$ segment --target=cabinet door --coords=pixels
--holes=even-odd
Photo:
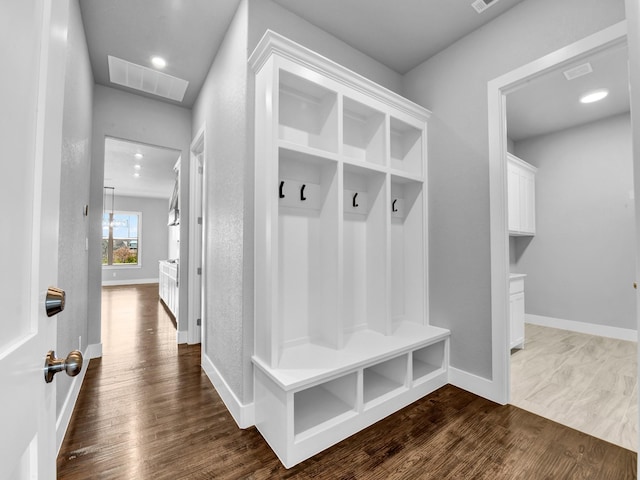
[[[521,227],[520,222],[520,177],[518,169],[513,164],[508,164],[508,230],[511,232],[519,232]]]
[[[523,233],[535,234],[535,193],[534,174],[530,172],[525,172],[523,171],[520,177],[520,186],[521,190],[520,195],[520,201],[521,221],[520,228]]]
[[[525,304],[524,291],[516,294],[511,294],[510,299],[510,349],[518,346],[523,347],[524,343],[524,336]]]

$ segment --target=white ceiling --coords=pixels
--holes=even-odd
[[[533,80],[520,89],[507,95],[507,125],[508,137],[515,142],[528,138],[561,130],[630,111],[628,75],[627,69],[628,57],[626,44],[617,46],[575,61],[559,69],[547,73]],[[610,93],[604,100],[590,104],[579,103],[580,96],[587,92],[605,87]],[[565,79],[563,72],[589,61],[594,72],[569,81]]]
[[[139,94],[143,93],[109,83],[107,55],[111,55],[136,64],[152,67],[150,59],[153,55],[161,55],[168,63],[163,73],[187,80],[189,84],[183,102],[165,101],[191,107],[195,101],[232,17],[236,10],[240,0],[79,0],[92,69],[95,82]],[[152,98],[161,99],[161,97],[143,94]]]
[[[115,195],[169,199],[173,191],[176,175],[173,169],[180,155],[179,151],[166,148],[132,142],[108,137],[105,141],[105,161],[104,186],[115,188]],[[144,156],[140,159],[135,159],[136,152]],[[136,169],[134,165],[140,165],[140,169]],[[139,172],[139,178],[133,175]]]
[[[380,0],[274,0],[275,2],[399,73],[403,74],[471,32],[492,20],[522,0],[496,0],[491,7],[479,14],[471,5],[474,0],[402,0],[398,1]]]
[[[240,0],[79,0],[95,83],[125,90],[191,109]],[[487,23],[523,0],[496,0],[492,6],[479,15],[471,6],[472,0],[403,0],[396,2],[385,0],[272,0],[401,74],[406,72],[469,33]],[[590,119],[573,101],[578,92],[566,93],[589,79],[585,77],[570,85],[543,79],[536,80],[525,90],[511,94],[508,100],[509,133],[515,140]],[[110,83],[108,75],[108,54],[144,66],[151,66],[150,57],[161,54],[168,62],[163,72],[187,80],[189,84],[184,100],[176,102]],[[135,184],[127,175],[121,180],[116,176],[125,167],[112,168],[107,160],[105,185],[114,184],[119,192],[131,194],[160,196],[143,176]],[[614,64],[598,66],[600,59],[594,59],[595,72],[590,80],[599,79],[599,86],[603,86],[607,76],[619,87],[622,75],[619,63],[625,55],[621,51]],[[162,185],[173,182],[172,162],[168,160],[164,180],[160,181],[160,171],[154,169],[157,181]],[[615,100],[617,106],[607,111],[607,115],[619,111],[624,102],[616,92],[608,101]],[[591,112],[612,104],[590,105]],[[169,198],[170,190],[161,196]]]

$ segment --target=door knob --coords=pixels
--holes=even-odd
[[[80,351],[75,350],[69,353],[69,354],[66,358],[62,359],[55,358],[55,352],[52,350],[48,352],[45,360],[44,373],[46,383],[52,382],[54,375],[59,372],[64,371],[70,376],[75,376],[81,371],[83,362],[83,357]]]
[[[62,289],[55,287],[50,287],[47,289],[47,293],[45,301],[45,308],[47,316],[50,317],[57,314],[64,310],[65,304],[65,293]]]

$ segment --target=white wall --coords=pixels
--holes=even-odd
[[[430,314],[431,323],[451,329],[451,364],[459,369],[491,379],[491,302],[490,281],[488,117],[487,82],[520,66],[624,19],[624,0],[525,0],[491,22],[463,38],[406,74],[404,78],[404,93],[408,98],[434,111],[429,124]]]
[[[115,195],[114,200],[114,210],[121,211],[142,212],[141,224],[139,232],[140,238],[138,250],[140,266],[112,267],[103,267],[102,276],[103,284],[115,283],[120,284],[133,283],[145,281],[158,282],[159,270],[158,260],[167,260],[169,227],[167,226],[168,208],[169,199],[147,198]]]
[[[63,125],[58,257],[59,261],[57,286],[65,290],[67,297],[65,310],[58,315],[56,352],[62,356],[79,347],[79,337],[82,337],[82,352],[86,349],[88,338],[87,294],[88,274],[88,253],[85,248],[89,225],[88,218],[84,216],[83,207],[89,204],[89,188],[91,149],[93,79],[79,7],[77,0],[71,0],[70,4],[66,69]],[[71,388],[72,378],[65,375],[57,375],[56,380],[57,414],[59,416],[65,400]]]
[[[180,150],[183,160],[181,168],[181,258],[188,259],[188,206],[189,148],[191,133],[191,110],[101,85],[95,85],[94,89],[90,216],[89,259],[89,312],[90,326],[89,331],[90,343],[98,343],[100,338],[101,285],[102,281],[101,250],[101,225],[104,172],[104,143],[107,136]],[[187,290],[181,288],[180,309],[178,326],[179,330],[186,331],[187,299]],[[184,261],[184,268],[180,269],[180,285],[188,285],[188,265]]]
[[[514,265],[515,271],[526,274],[526,313],[562,319],[636,330],[635,295],[632,286],[635,279],[635,235],[630,118],[628,113],[581,126],[521,141],[515,143],[515,154],[538,168],[536,179],[536,236],[530,239],[522,238],[515,239]]]

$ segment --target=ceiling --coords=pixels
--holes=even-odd
[[[193,106],[229,24],[241,0],[79,0],[95,83],[109,86],[188,108]],[[523,0],[495,0],[492,6],[480,14],[471,6],[472,0],[402,0],[401,4],[387,0],[272,0],[402,75],[406,72],[474,30],[489,22]],[[508,103],[509,135],[516,140],[591,119],[597,110],[599,115],[609,115],[628,107],[628,99],[624,100],[617,93],[604,102],[588,106],[578,105],[574,100],[580,88],[586,88],[587,81],[593,81],[602,86],[609,81],[615,82],[617,91],[624,77],[620,63],[627,53],[619,52],[613,59],[598,58],[593,60],[595,72],[590,76],[563,83],[562,72],[532,81],[527,88],[509,95]],[[108,71],[108,54],[150,68],[152,55],[161,55],[168,61],[163,73],[187,80],[189,84],[182,103],[110,83]],[[121,192],[159,196],[147,182],[146,172],[153,172],[161,185],[173,182],[172,162],[168,160],[164,180],[160,181],[160,170],[146,166],[145,173],[136,183],[126,174],[121,181],[117,172],[128,172],[123,164],[112,168],[108,159],[105,163],[111,174],[105,176],[105,186],[110,182]],[[168,199],[170,190],[162,195]]]
[[[520,89],[507,95],[507,127],[508,137],[515,142],[532,137],[557,131],[630,111],[628,76],[627,70],[628,62],[627,46],[623,44],[612,47],[604,51],[584,57],[558,69],[549,72],[533,80]],[[585,93],[602,88],[609,89],[609,95],[601,101],[589,104],[581,104],[578,99]],[[563,72],[587,62],[591,64],[593,72],[571,80],[566,79]]]
[[[176,175],[173,168],[180,156],[180,151],[107,137],[105,141],[105,160],[104,187],[115,187],[115,195],[169,199],[173,191]],[[135,154],[141,154],[142,158],[136,159]],[[139,170],[134,166],[140,165]],[[133,176],[137,172],[139,176]]]

